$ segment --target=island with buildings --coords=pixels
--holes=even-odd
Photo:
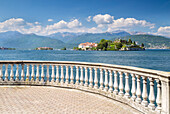
[[[105,51],[141,51],[145,50],[143,42],[141,45],[137,44],[134,40],[133,43],[131,39],[127,40],[129,41],[126,40],[118,39],[114,41],[102,39],[99,43],[90,43],[88,42],[79,44],[78,47],[75,47],[72,49],[77,50],[90,50]]]

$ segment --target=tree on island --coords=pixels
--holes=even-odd
[[[65,47],[60,50],[66,50],[66,47]]]
[[[144,44],[142,42],[141,47],[144,47]]]
[[[130,39],[129,38],[128,43],[132,44],[132,40]]]

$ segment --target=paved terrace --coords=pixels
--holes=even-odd
[[[52,87],[32,86],[1,86],[0,89],[0,113],[3,114],[9,113],[11,114],[15,113],[16,114],[25,113],[23,114],[29,113],[27,114],[34,113],[42,113],[47,114],[45,113],[70,114],[78,114],[76,113],[82,114],[89,113],[96,114],[94,113],[103,114],[123,114],[142,113],[132,108],[131,107],[116,101],[110,99],[103,96],[86,92],[78,90],[72,89],[58,88]]]

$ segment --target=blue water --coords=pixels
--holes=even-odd
[[[0,60],[40,60],[59,61],[74,61],[89,62],[106,63],[120,65],[133,66],[157,70],[166,71],[170,72],[170,50],[156,50],[136,51],[76,51],[66,50],[61,51],[57,50],[0,50]]]

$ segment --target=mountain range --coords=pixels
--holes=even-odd
[[[4,47],[20,49],[33,49],[37,47],[51,47],[56,49],[60,49],[64,47],[71,48],[78,46],[78,44],[85,42],[94,42],[98,43],[101,39],[113,40],[121,38],[122,39],[128,40],[130,38],[133,40],[131,41],[135,41],[139,44],[144,43],[147,48],[153,48],[170,47],[170,39],[162,36],[158,36],[150,35],[139,32],[131,32],[131,33],[124,31],[109,32],[101,33],[71,33],[67,32],[63,33],[57,33],[46,36],[41,36],[34,34],[23,34],[16,31],[8,31],[10,32],[6,32],[0,33],[0,47]]]

